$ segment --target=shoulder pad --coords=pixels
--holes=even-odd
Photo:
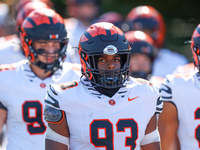
[[[47,122],[57,124],[61,122],[62,122],[62,121],[64,117],[64,112],[63,112],[60,110],[50,107],[46,105],[44,111],[44,118]]]

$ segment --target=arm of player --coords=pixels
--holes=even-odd
[[[0,118],[0,133],[1,133],[4,125],[6,121],[7,115],[7,111],[5,109],[1,109],[0,107],[0,115],[1,113]]]
[[[142,139],[141,144],[141,149],[144,150],[160,150],[160,143],[159,134],[157,130],[157,117],[158,116],[154,115],[149,122],[146,129],[145,133],[145,137]]]
[[[179,141],[177,137],[178,121],[177,114],[177,110],[174,104],[173,104],[169,102],[164,102],[163,111],[159,116],[158,123],[158,127],[161,139],[161,144],[162,150],[176,149],[176,150],[180,149],[179,146]]]
[[[48,150],[58,150],[56,149],[63,150],[68,150],[69,148],[69,133],[66,117],[64,116],[63,120],[61,120],[63,121],[57,124],[52,123],[48,123],[48,127],[46,136],[45,141],[45,149]]]

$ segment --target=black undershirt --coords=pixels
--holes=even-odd
[[[120,88],[121,87],[115,88],[108,88],[98,87],[94,87],[98,92],[107,96],[111,98]]]

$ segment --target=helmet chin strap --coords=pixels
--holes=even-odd
[[[37,66],[45,71],[45,73],[50,72],[48,71],[54,72],[60,68],[62,68],[62,66],[58,61],[57,59],[56,61],[50,64],[47,64],[40,61],[36,61],[33,63],[31,63]]]
[[[34,62],[31,63],[38,67],[44,70],[44,73],[46,73],[50,71],[53,73],[57,70],[61,68],[62,68],[62,64],[63,64],[62,58],[60,58],[60,54],[59,53],[58,59],[57,59],[52,63],[49,64],[41,62],[41,61],[37,59],[39,54],[40,55],[41,55],[43,51],[43,49],[39,49],[37,52],[32,46],[31,50],[34,55],[35,59],[34,57]],[[62,55],[61,57],[63,57]]]

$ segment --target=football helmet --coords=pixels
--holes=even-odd
[[[19,0],[16,4],[14,9],[15,13],[15,19],[16,17],[16,16],[20,10],[21,10],[24,5],[30,2],[38,2],[39,1],[45,3],[50,7],[52,8],[53,7],[53,3],[49,0]]]
[[[166,28],[163,17],[156,9],[150,6],[146,5],[142,6],[139,6],[132,9],[128,14],[126,18],[126,20],[129,26],[130,30],[147,30],[151,31],[151,36],[154,41],[157,48],[162,48],[164,44],[165,38]]]
[[[30,13],[26,18],[23,23],[20,30],[20,38],[22,46],[22,48],[26,57],[28,57],[29,61],[33,64],[45,70],[45,72],[50,71],[54,71],[62,67],[62,64],[66,56],[66,49],[68,40],[67,37],[67,32],[63,22],[63,18],[61,16],[51,9],[46,8],[42,8],[42,9],[35,10]],[[54,41],[59,41],[60,43],[60,49],[58,53],[55,53],[59,55],[55,62],[48,64],[37,60],[38,55],[43,55],[47,57],[49,53],[45,52],[45,50],[43,49],[35,50],[33,46],[34,41],[38,41],[36,40]]]
[[[106,12],[101,15],[98,20],[98,22],[108,22],[113,24],[119,28],[121,29],[122,23],[123,23],[123,19],[122,15],[118,13],[113,11],[108,11],[110,12]]]
[[[152,38],[147,34],[141,31],[137,30],[135,31],[129,31],[125,33],[125,35],[127,39],[130,44],[132,49],[131,54],[135,54],[138,53],[146,55],[150,58],[151,62],[152,65],[155,58],[155,47],[153,46],[154,42]],[[149,76],[152,72],[152,67],[151,65],[150,72],[145,72],[141,70],[142,71],[131,71],[130,69],[130,75],[133,77],[139,78],[148,79]]]
[[[123,85],[129,78],[129,66],[130,60],[131,48],[124,34],[119,28],[115,26],[112,23],[100,22],[92,25],[87,29],[85,33],[81,36],[79,44],[79,50],[80,60],[82,67],[82,72],[85,77],[91,82],[93,86],[109,88],[114,88],[123,86]],[[102,70],[98,69],[97,65],[98,59],[101,55],[115,55],[113,54],[117,54],[120,56],[121,60],[121,68],[119,69],[112,70],[112,73],[108,72],[108,70]]]
[[[192,36],[191,41],[191,46],[194,62],[195,66],[199,69],[197,70],[200,70],[200,23],[195,29]]]
[[[68,14],[69,17],[74,17],[80,19],[81,14],[79,9],[81,8],[77,7],[86,3],[92,3],[96,6],[95,10],[97,11],[92,13],[91,14],[92,18],[89,18],[89,22],[90,21],[91,21],[97,17],[100,12],[102,12],[102,7],[101,0],[66,0],[66,2]],[[85,15],[86,18],[81,18],[81,19],[86,20],[84,19],[88,19]]]
[[[22,6],[22,7],[19,11],[16,18],[16,31],[18,31],[19,27],[21,27],[22,24],[25,18],[34,10],[44,8],[49,8],[49,6],[45,3],[38,1],[31,1],[33,2],[28,2]]]

